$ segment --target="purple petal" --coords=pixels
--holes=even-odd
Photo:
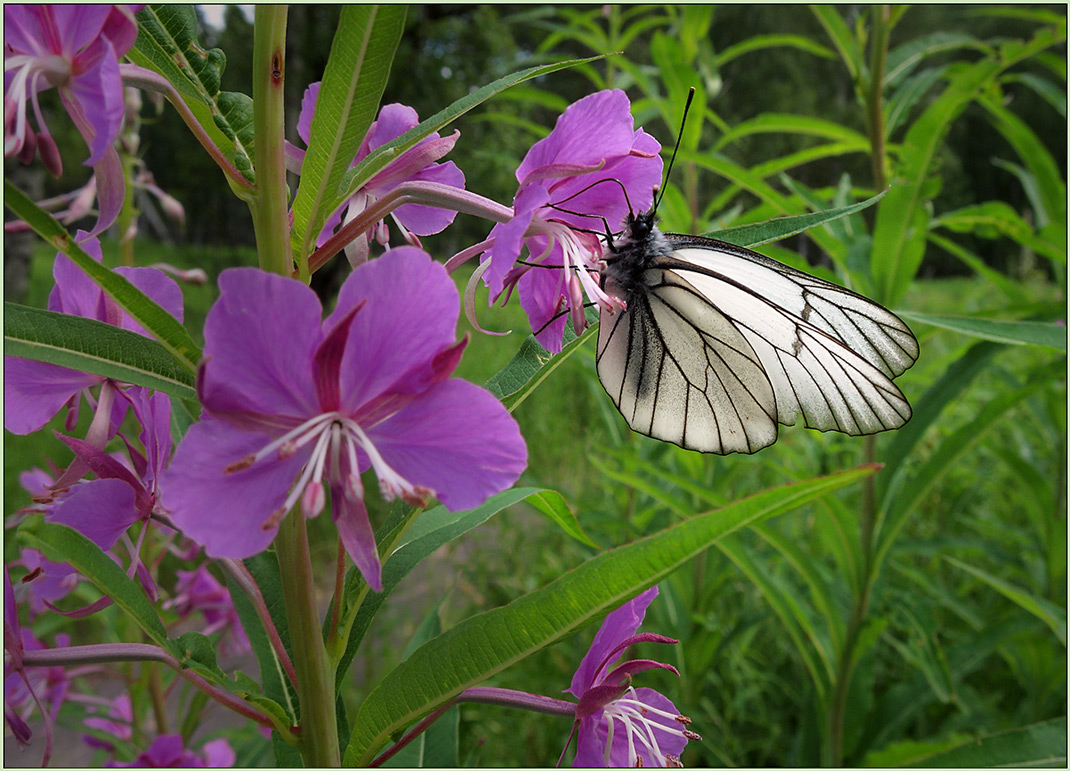
[[[110,7],[106,5],[78,4],[50,5],[60,48],[57,52],[61,52],[71,59],[99,35],[110,13]]]
[[[492,231],[494,243],[490,251],[491,266],[484,275],[484,281],[490,291],[492,298],[496,297],[503,291],[505,277],[509,270],[513,268],[524,244],[524,235],[534,215],[535,210],[545,205],[549,199],[547,190],[542,185],[531,185],[520,188],[514,201],[514,216],[508,222],[496,225]]]
[[[392,216],[407,229],[417,235],[432,235],[440,232],[452,223],[457,213],[452,210],[435,207],[412,204],[406,204],[393,211]],[[427,167],[410,177],[410,181],[428,181],[463,189],[465,184],[464,174],[451,161]]]
[[[177,320],[182,322],[184,315],[183,311],[184,299],[182,291],[176,281],[156,268],[140,267],[117,267],[114,272],[124,277]],[[152,336],[123,311],[119,327],[148,337]]]
[[[419,172],[430,167],[434,167],[436,162],[452,149],[459,137],[459,131],[451,135],[443,138],[436,134],[421,141],[391,162],[367,182],[364,188],[377,197],[380,197],[406,179],[415,179]]]
[[[362,499],[351,500],[345,495],[341,485],[332,485],[331,499],[332,505],[332,516],[346,551],[372,590],[378,592],[382,592],[381,565],[373,530],[370,524],[366,508]]]
[[[170,466],[161,479],[161,502],[171,513],[175,525],[214,557],[244,558],[263,551],[272,541],[277,531],[277,525],[264,529],[264,522],[281,508],[312,448],[307,446],[287,459],[267,458],[244,470],[225,474],[225,469],[260,449],[268,442],[263,435],[240,431],[221,421],[210,418],[192,426],[178,447]]]
[[[377,118],[370,127],[361,149],[361,153],[357,157],[361,159],[374,150],[399,136],[417,125],[419,121],[418,114],[414,108],[398,103],[392,103],[382,107]]]
[[[60,411],[70,398],[85,388],[102,382],[103,378],[47,363],[6,356],[4,362],[4,425],[7,430],[18,435],[30,434],[40,429]]]
[[[172,439],[170,431],[171,404],[168,396],[161,392],[156,392],[141,388],[133,388],[126,392],[132,403],[135,414],[143,427],[140,437],[142,443],[146,450],[148,468],[145,476],[146,482],[156,481],[168,462],[172,446]]]
[[[622,641],[636,633],[644,618],[647,607],[659,593],[656,585],[637,596],[606,616],[601,627],[596,635],[588,652],[584,657],[574,676],[571,686],[567,691],[579,699],[587,689],[599,682],[611,661],[605,661],[606,657]]]
[[[49,297],[48,310],[103,321],[105,320],[101,304],[102,289],[68,257],[61,252],[56,254],[53,266],[54,286]],[[83,250],[97,262],[101,263],[103,259],[101,246],[97,238],[88,236],[85,231],[79,230],[76,234],[76,241]]]
[[[309,85],[304,92],[302,99],[297,128],[298,135],[304,142],[307,148],[310,138],[311,126],[318,97],[320,82],[316,82]]]
[[[432,364],[436,355],[454,344],[460,303],[456,286],[441,264],[433,262],[427,254],[414,247],[402,247],[391,250],[354,270],[341,288],[336,309],[324,324],[329,329],[341,316],[362,303],[364,307],[354,318],[340,374],[343,409],[351,415],[372,400],[385,394],[413,394],[428,386],[433,380]]]
[[[97,195],[98,217],[96,224],[91,232],[92,235],[100,235],[118,218],[125,196],[125,178],[120,160],[114,146],[109,146],[103,154],[99,162],[94,165]]]
[[[135,43],[138,33],[138,28],[134,15],[141,6],[130,6],[112,5],[108,16],[101,31],[102,35],[106,36],[111,42],[117,56],[124,56]]]
[[[202,750],[205,756],[206,767],[233,767],[236,761],[236,754],[226,739],[222,738],[207,742],[203,745]]]
[[[50,521],[70,526],[94,542],[103,550],[111,549],[127,528],[140,518],[135,505],[135,494],[130,485],[119,479],[101,479],[77,485],[53,506],[46,518]]]
[[[312,355],[321,338],[321,306],[314,292],[299,281],[253,268],[226,269],[219,277],[220,296],[208,315],[205,325],[205,357],[199,389],[203,406],[209,413],[217,415],[257,413],[305,418],[320,413],[312,377]]]
[[[623,91],[613,89],[592,94],[570,105],[558,119],[554,129],[549,135],[532,146],[517,170],[517,179],[523,185],[530,175],[538,173],[546,167],[561,163],[595,166],[609,157],[627,155],[631,147],[634,130],[629,101]]]
[[[90,157],[85,164],[94,167],[102,160],[106,151],[111,148],[122,126],[125,109],[123,87],[116,54],[109,40],[103,37],[99,37],[78,55],[78,65],[75,73],[66,86],[60,88],[61,99],[90,149]]]
[[[551,353],[559,353],[563,345],[563,335],[568,315],[562,312],[567,305],[563,274],[562,270],[550,270],[542,268],[528,270],[518,281],[517,290],[522,307],[528,316],[531,328],[538,342]],[[563,258],[559,247],[555,247],[546,260],[547,264],[560,263]]]
[[[468,382],[456,379],[442,382],[414,400],[390,418],[366,431],[388,465],[411,483],[432,489],[441,502],[452,511],[473,508],[483,503],[487,497],[510,487],[526,467],[527,450],[516,422],[490,393]]]

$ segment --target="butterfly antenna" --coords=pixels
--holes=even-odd
[[[661,191],[655,202],[654,209],[655,213],[659,207],[667,185],[669,176],[680,146],[683,132],[687,116],[695,94],[695,88],[691,87],[685,104],[679,132],[669,166],[665,171],[664,180]]]

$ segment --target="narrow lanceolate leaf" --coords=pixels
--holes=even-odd
[[[377,112],[404,24],[406,8],[400,5],[348,5],[343,7],[319,93],[310,132],[310,142],[302,165],[301,180],[293,205],[292,248],[300,261],[309,254],[324,223],[341,202],[334,197],[340,180],[354,158]]]
[[[980,579],[1022,608],[1038,618],[1048,626],[1065,647],[1067,639],[1067,624],[1066,611],[1042,597],[1036,596],[1004,580],[954,558],[945,555],[944,559]]]
[[[4,180],[5,203],[18,218],[26,222],[36,233],[69,258],[109,295],[116,303],[153,336],[191,372],[195,372],[202,353],[185,328],[172,316],[121,275],[102,266],[77,245],[61,224],[8,181]]]
[[[1065,352],[1067,348],[1067,326],[1060,324],[1035,321],[1008,321],[978,318],[906,312],[900,312],[900,316],[906,320],[924,323],[987,340],[1011,344],[1044,346]]]
[[[543,588],[502,607],[474,616],[424,645],[384,678],[381,684],[368,695],[355,718],[353,734],[345,756],[346,765],[367,765],[391,735],[455,696],[536,651],[573,633],[657,582],[727,534],[782,513],[873,474],[875,468],[867,467],[770,490],[713,512],[699,515],[639,541],[599,554]]]
[[[583,59],[570,60],[529,68],[499,79],[466,95],[398,137],[373,151],[355,167],[345,173],[335,198],[329,203],[332,211],[355,192],[391,161],[434,132],[440,130],[456,119],[496,94],[519,83],[554,72],[604,58],[600,55]]]
[[[90,319],[5,303],[4,308],[5,354],[50,363],[167,393],[182,399],[196,399],[194,378],[190,370],[158,343],[141,335]]]
[[[512,360],[485,383],[485,387],[505,405],[510,412],[514,411],[541,382],[590,338],[596,334],[598,315],[594,309],[586,309],[586,316],[589,326],[579,337],[575,335],[570,318],[566,325],[562,350],[557,355],[550,354],[531,334],[527,337]]]
[[[790,114],[763,113],[753,118],[739,123],[719,139],[713,148],[713,152],[718,152],[728,145],[744,137],[761,133],[785,133],[819,137],[838,142],[855,142],[864,141],[864,136],[853,130],[833,121]]]
[[[556,524],[569,536],[586,545],[596,549],[600,548],[582,530],[574,512],[570,509],[566,500],[561,494],[553,490],[547,490],[535,494],[530,498],[529,503],[552,520]]]
[[[815,226],[841,218],[862,210],[878,202],[889,191],[885,190],[880,193],[862,202],[847,206],[803,215],[781,217],[764,222],[737,226],[705,234],[706,236],[740,246],[749,248],[782,239],[805,231]]]
[[[339,687],[344,682],[349,665],[373,618],[393,590],[418,564],[443,545],[478,526],[506,508],[534,494],[548,492],[537,488],[515,488],[491,497],[481,507],[461,512],[450,512],[442,505],[422,513],[405,534],[400,544],[384,561],[382,572],[382,592],[368,594],[358,611],[349,634],[347,645],[337,668],[336,682]],[[347,595],[349,591],[350,578],[357,575],[354,568],[347,580]]]
[[[39,522],[20,528],[19,535],[27,540],[29,545],[43,552],[49,560],[69,564],[89,580],[102,592],[113,599],[116,605],[129,615],[152,641],[179,659],[183,658],[183,652],[169,640],[162,622],[141,587],[134,581],[126,576],[122,568],[117,564],[94,543],[83,535],[68,526],[54,523]]]
[[[235,92],[222,92],[220,88],[221,78],[227,59],[220,49],[204,50],[196,37],[196,18],[193,5],[146,5],[137,15],[139,32],[135,46],[126,54],[132,62],[162,75],[172,83],[215,145],[243,176],[253,182],[253,150],[252,101],[247,95]]]
[[[966,768],[971,767],[998,767],[1065,768],[1067,763],[1067,720],[1064,716],[1019,728],[970,739],[954,748],[920,758],[906,766],[923,768],[944,767]]]

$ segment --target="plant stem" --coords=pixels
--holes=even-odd
[[[293,269],[289,235],[285,158],[283,85],[287,7],[280,5],[259,5],[255,9],[253,71],[253,115],[255,146],[256,197],[250,202],[260,267],[271,272],[289,275]]]
[[[285,518],[274,541],[281,573],[285,577],[282,586],[297,679],[301,733],[300,747],[306,767],[336,767],[340,765],[333,669],[329,661],[320,628],[305,521],[300,511],[293,511]]]
[[[876,500],[873,476],[863,479],[860,512],[860,540],[862,559],[860,588],[848,621],[843,647],[839,658],[835,683],[827,715],[828,765],[842,766],[844,758],[843,738],[848,695],[857,658],[856,647],[860,632],[864,625],[874,578],[874,539],[876,516]],[[886,185],[886,147],[884,134],[883,103],[884,71],[889,41],[891,10],[886,4],[872,7],[872,25],[870,37],[870,60],[868,88],[865,95],[866,120],[871,149],[871,165],[874,188],[881,191]],[[863,464],[873,464],[876,457],[876,436],[866,436],[863,447]]]

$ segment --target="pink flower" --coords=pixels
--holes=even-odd
[[[316,242],[317,247],[325,243],[340,225],[344,225],[403,182],[412,181],[429,181],[464,189],[465,177],[453,162],[437,163],[456,143],[460,132],[442,138],[435,132],[395,159],[365,184],[328,219]],[[351,166],[355,166],[373,151],[419,124],[418,115],[413,108],[397,103],[382,107],[377,120],[372,123]],[[390,216],[408,243],[419,246],[418,236],[438,233],[451,224],[456,215],[456,211],[414,204],[397,207]],[[350,263],[355,266],[367,261],[371,240],[383,245],[389,244],[389,232],[385,221],[379,221],[368,231],[346,246],[345,250]],[[304,95],[297,130],[305,145],[309,143],[320,83],[310,84]],[[292,162],[300,164],[305,152],[289,145],[286,151]]]
[[[304,516],[318,516],[326,503],[325,484],[330,490],[332,515],[345,548],[371,587],[380,590],[380,561],[364,503],[361,472],[373,467],[385,498],[420,503],[435,494],[450,511],[472,508],[513,483],[526,466],[526,449],[515,421],[490,393],[470,383],[451,378],[467,341],[455,342],[460,296],[444,268],[414,247],[400,247],[355,269],[342,286],[335,309],[324,322],[316,293],[299,281],[253,269],[230,269],[219,276],[220,296],[205,322],[205,360],[198,378],[198,393],[206,417],[187,432],[162,483],[163,499],[178,527],[216,557],[245,558],[268,548],[282,519],[298,504]]]
[[[549,135],[532,146],[515,173],[520,184],[514,200],[514,217],[508,222],[496,225],[490,234],[494,242],[488,253],[491,264],[483,276],[494,300],[515,285],[538,341],[551,352],[560,352],[568,308],[578,333],[584,328],[583,295],[600,307],[620,307],[620,301],[604,292],[599,285],[598,275],[603,247],[597,233],[603,233],[606,226],[617,228],[628,213],[649,207],[662,175],[659,143],[640,129],[634,130],[628,98],[620,89],[595,93],[569,106]],[[530,255],[528,262],[558,270],[515,265],[524,246]]]
[[[91,151],[86,164],[94,167],[98,181],[101,215],[91,236],[103,231],[116,217],[123,201],[124,189],[120,161],[112,145],[121,130],[125,107],[118,60],[131,48],[138,34],[132,7],[83,4],[69,5],[4,5],[5,88],[5,157],[18,156],[27,163],[39,152],[47,168],[57,176],[62,172],[57,148],[46,126],[38,102],[39,92],[56,86],[63,104]],[[31,128],[31,109],[38,129]]]

